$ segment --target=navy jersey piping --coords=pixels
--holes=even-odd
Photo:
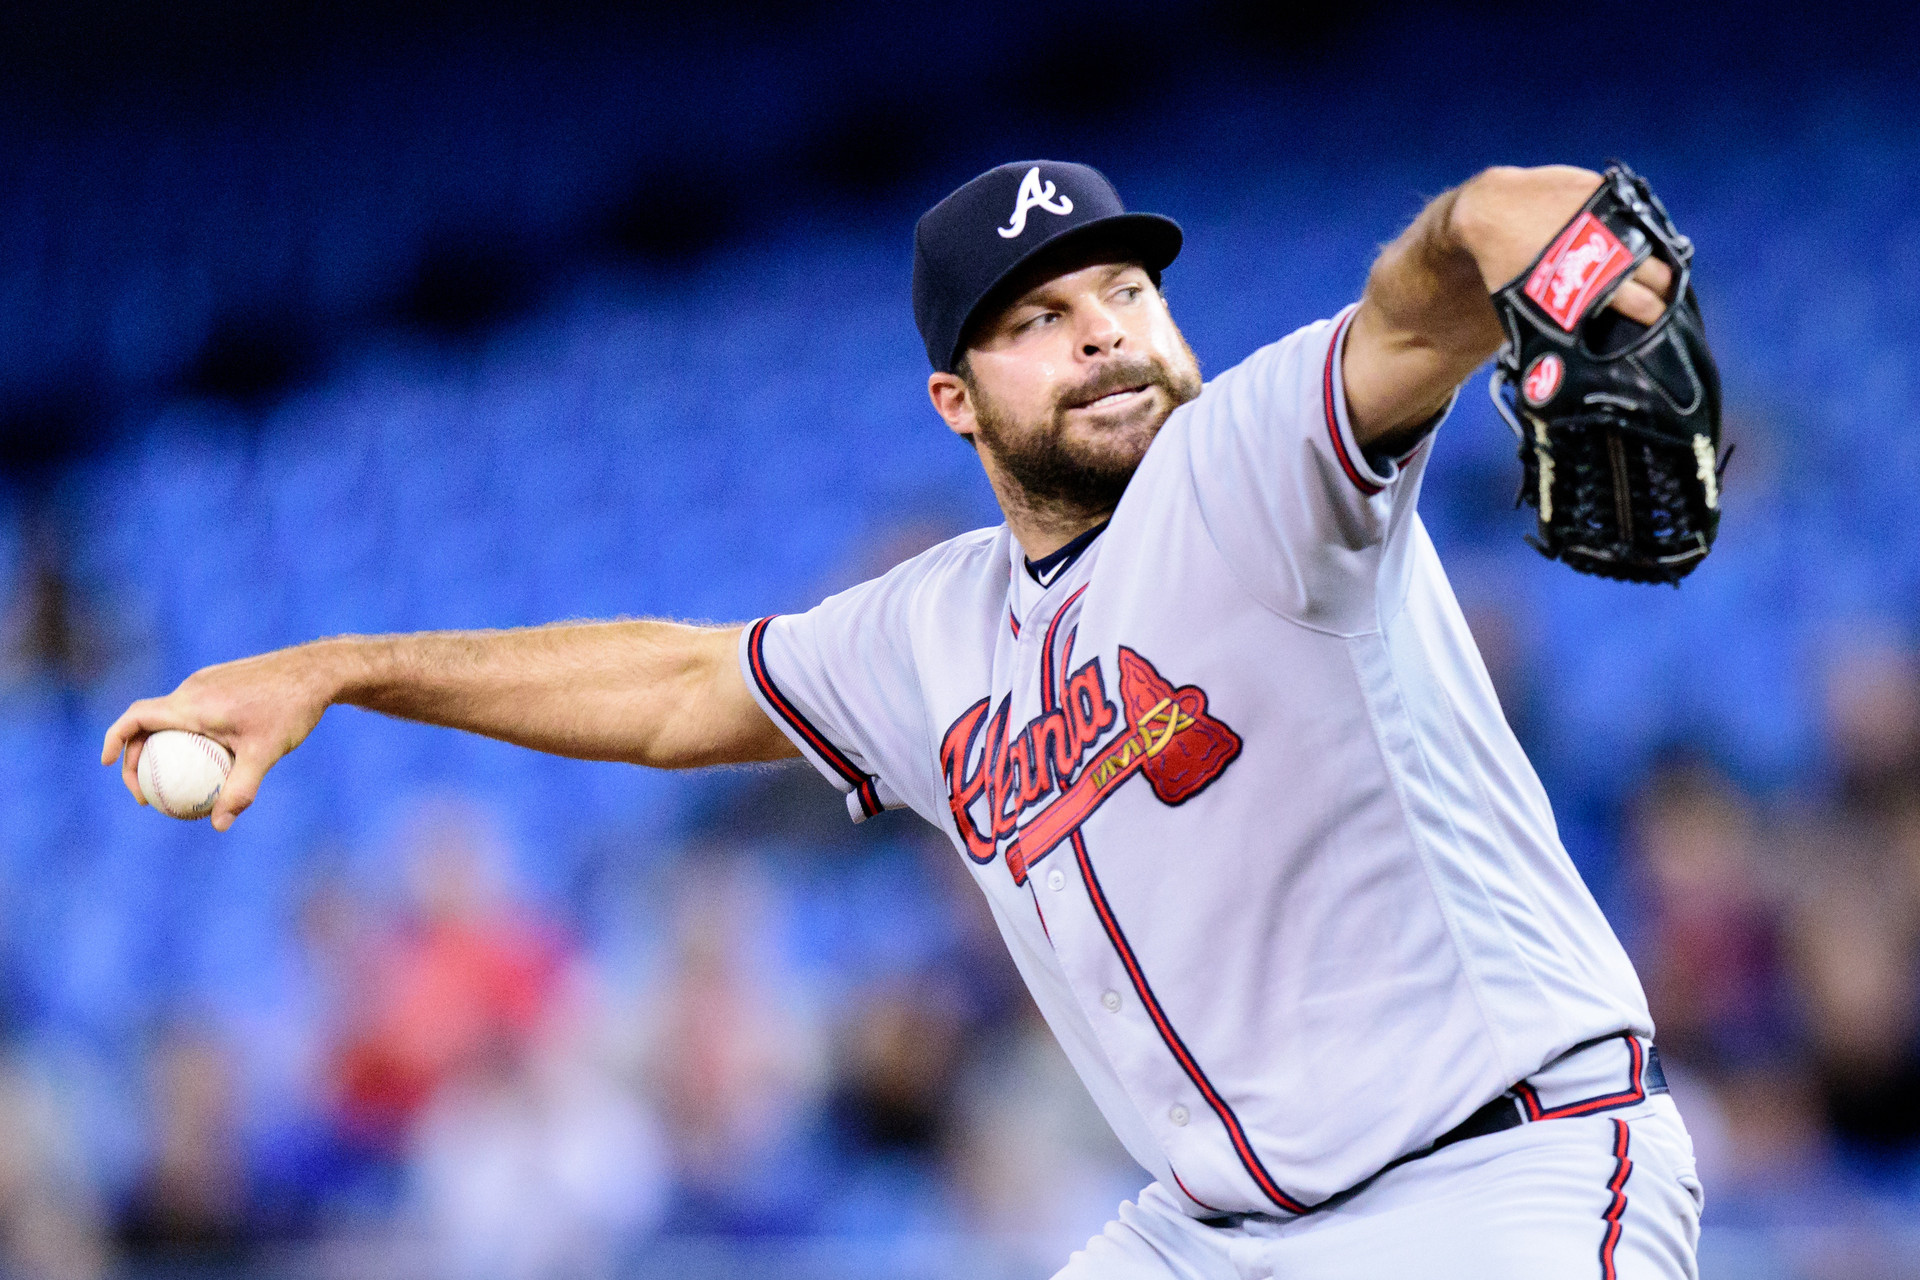
[[[1093,870],[1082,832],[1076,830],[1070,839],[1092,904],[1134,987],[1162,1039],[1182,1069],[1223,1124],[1243,1167],[1267,1198],[1287,1212],[1301,1214],[1308,1212],[1307,1206],[1283,1191],[1258,1157],[1237,1115],[1209,1080],[1165,1014],[1119,924]]]
[[[1645,1100],[1648,1094],[1644,1078],[1645,1052],[1637,1036],[1628,1033],[1620,1037],[1626,1041],[1630,1059],[1628,1087],[1624,1090],[1592,1097],[1549,1108],[1543,1105],[1534,1086],[1524,1080],[1515,1086],[1513,1092],[1520,1100],[1530,1121],[1575,1117],[1633,1105]],[[1604,1037],[1588,1044],[1599,1043],[1611,1037]],[[1568,1053],[1576,1052],[1587,1045],[1581,1045]]]
[[[750,671],[761,692],[778,713],[832,769],[848,783],[857,796],[864,816],[871,817],[883,812],[877,789],[877,779],[860,770],[849,757],[823,735],[775,685],[768,672],[763,649],[766,630],[776,615],[771,615],[753,624],[749,631],[748,652]]]
[[[1615,1169],[1608,1183],[1610,1198],[1602,1217],[1604,1226],[1598,1256],[1602,1280],[1617,1280],[1615,1253],[1623,1232],[1622,1220],[1628,1202],[1625,1187],[1633,1168],[1633,1161],[1629,1158],[1630,1130],[1626,1121],[1616,1118],[1611,1121],[1614,1132],[1612,1150],[1615,1160]]]
[[[1326,424],[1336,459],[1350,481],[1364,495],[1370,497],[1382,492],[1383,486],[1367,478],[1355,464],[1350,456],[1340,429],[1336,401],[1334,373],[1343,338],[1355,312],[1350,311],[1336,325],[1329,348],[1323,374],[1323,398]]]
[[[1055,636],[1060,623],[1067,613],[1086,591],[1090,584],[1084,584],[1063,602],[1050,622],[1043,640],[1042,661],[1040,679],[1042,712],[1053,710],[1057,704],[1057,694],[1054,686],[1052,657]],[[1062,671],[1066,670],[1063,657]]]

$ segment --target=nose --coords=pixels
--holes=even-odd
[[[1115,312],[1107,306],[1096,304],[1087,309],[1081,335],[1080,350],[1083,358],[1091,359],[1118,354],[1123,348],[1126,341],[1125,332]]]

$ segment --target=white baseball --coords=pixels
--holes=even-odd
[[[188,731],[162,730],[147,737],[135,772],[142,796],[155,809],[176,818],[190,820],[204,818],[211,812],[231,768],[234,758],[224,746],[205,736]]]

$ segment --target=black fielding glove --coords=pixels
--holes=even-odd
[[[1626,581],[1677,583],[1702,561],[1713,545],[1720,517],[1720,385],[1691,283],[1692,247],[1643,179],[1618,162],[1606,170],[1600,188],[1527,270],[1492,296],[1506,336],[1489,383],[1495,405],[1519,437],[1524,476],[1519,499],[1537,510],[1536,533],[1527,540],[1543,554],[1588,574]],[[1673,302],[1651,328],[1604,308],[1616,290],[1652,254],[1674,269]]]

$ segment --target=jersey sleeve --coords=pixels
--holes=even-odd
[[[750,690],[765,712],[817,770],[845,794],[850,815],[856,823],[887,809],[913,804],[925,789],[925,716],[908,628],[911,582],[903,568],[838,594],[805,613],[762,618],[744,631],[739,655]]]
[[[1366,629],[1377,616],[1383,573],[1393,565],[1395,546],[1411,523],[1432,430],[1447,414],[1443,410],[1407,451],[1397,458],[1370,458],[1358,445],[1349,419],[1340,358],[1355,308],[1350,306],[1337,317],[1304,327],[1217,377],[1195,403],[1186,431],[1195,494],[1214,543],[1252,594],[1277,612],[1307,624],[1343,631]]]

